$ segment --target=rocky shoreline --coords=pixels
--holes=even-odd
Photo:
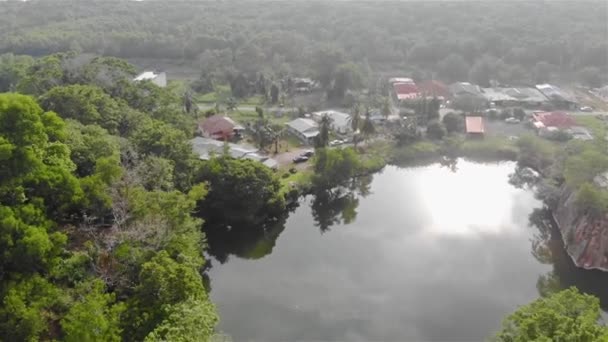
[[[593,217],[589,214],[581,211],[575,204],[576,194],[572,190],[565,186],[560,189],[559,200],[556,209],[552,210],[553,217],[561,234],[564,245],[568,254],[572,259],[576,266],[585,269],[595,269],[608,272],[608,214],[598,217]]]

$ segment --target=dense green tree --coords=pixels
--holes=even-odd
[[[262,221],[269,217],[273,217],[281,213],[285,208],[284,198],[280,193],[280,183],[277,177],[269,168],[258,162],[248,159],[235,159],[228,157],[220,156],[204,162],[196,178],[200,182],[206,182],[209,186],[209,192],[206,198],[200,204],[200,214],[207,220],[215,224],[219,221],[229,224],[234,221],[255,222]]]
[[[126,108],[117,102],[99,88],[94,86],[84,85],[71,85],[67,86],[55,87],[40,97],[39,101],[41,105],[45,110],[57,112],[62,117],[76,120],[85,125],[95,124],[107,129],[110,133],[114,134],[118,133],[118,129],[121,125]]]
[[[124,304],[114,304],[114,295],[105,293],[104,285],[101,280],[97,279],[79,284],[77,291],[78,298],[61,321],[61,325],[64,336],[64,340],[68,342],[95,341],[121,341],[120,315],[124,309]]]
[[[575,288],[571,288],[552,295],[546,298],[542,298],[520,308],[504,320],[502,330],[496,335],[495,340],[507,342],[542,341],[603,341],[608,339],[608,330],[605,326],[598,324],[600,313],[599,300],[591,295],[582,294]]]
[[[439,63],[438,67],[438,71],[441,78],[448,82],[452,82],[463,81],[468,79],[469,66],[465,60],[461,55],[455,53],[451,53]]]
[[[16,56],[10,53],[6,54],[0,55],[0,92],[6,92],[15,90],[20,80],[26,76],[26,73],[30,65],[33,64],[33,59],[29,56]]]
[[[366,111],[364,119],[361,128],[361,132],[365,139],[369,139],[370,136],[374,134],[376,130],[372,120],[371,117],[371,113],[369,109],[369,107]]]
[[[602,73],[600,69],[592,66],[589,66],[582,69],[579,73],[579,80],[585,85],[589,87],[598,88],[602,86]]]
[[[440,140],[444,137],[446,133],[446,129],[441,123],[441,122],[435,120],[430,122],[429,123],[427,127],[427,136],[432,139],[439,140]]]
[[[361,163],[354,149],[350,148],[337,149],[319,148],[317,151],[313,161],[315,174],[313,182],[318,189],[327,189],[345,183],[358,173],[361,167]]]
[[[315,147],[319,148],[323,148],[328,146],[329,144],[329,133],[332,121],[332,119],[327,115],[323,115],[320,121],[319,126],[319,135],[316,137],[315,142]]]
[[[443,125],[444,125],[447,132],[447,133],[462,132],[463,132],[464,128],[464,121],[463,117],[452,112],[445,114],[442,120]]]
[[[70,156],[76,167],[76,174],[81,177],[89,176],[94,173],[97,160],[103,157],[117,157],[119,153],[119,143],[117,138],[111,135],[104,129],[96,125],[84,125],[77,121],[71,120],[66,120],[66,126],[67,132],[66,143],[70,150]]]
[[[203,342],[210,341],[214,333],[218,318],[215,308],[209,301],[204,300],[193,299],[166,308],[166,318],[145,338],[144,342],[153,342],[174,341],[178,342],[199,341]]]

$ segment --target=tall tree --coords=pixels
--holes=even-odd
[[[316,147],[319,148],[323,148],[328,146],[329,144],[329,133],[332,121],[332,119],[327,115],[323,115],[320,121],[319,128],[319,134],[316,138]]]

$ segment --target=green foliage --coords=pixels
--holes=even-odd
[[[197,311],[195,317],[183,318],[186,322],[191,319],[199,322],[203,321],[205,325],[200,327],[202,335],[206,333],[217,321],[217,315],[212,305],[208,303],[207,295],[200,276],[195,267],[177,261],[171,258],[168,253],[161,251],[147,263],[143,263],[139,277],[139,284],[136,288],[134,297],[130,303],[126,321],[123,322],[126,338],[130,340],[134,339],[141,340],[152,332],[151,338],[156,338],[180,332],[187,334],[193,326],[173,327],[169,325],[177,319],[176,315],[180,312],[184,313],[183,309],[186,305]]]
[[[120,315],[125,309],[124,304],[114,304],[114,295],[105,293],[104,285],[101,280],[93,280],[79,284],[76,290],[78,298],[61,321],[61,325],[64,335],[64,341],[69,342],[96,341],[121,341]]]
[[[117,157],[119,153],[119,144],[117,139],[102,128],[96,125],[84,125],[77,121],[71,120],[66,120],[66,126],[67,134],[66,143],[70,149],[71,155],[71,159],[76,165],[76,174],[81,177],[92,175],[94,173],[97,160],[104,157]]]
[[[280,194],[281,186],[278,176],[261,163],[248,159],[234,159],[229,157],[221,156],[204,162],[196,178],[197,182],[206,182],[209,187],[209,192],[205,200],[200,203],[200,212],[205,219],[215,222],[219,221],[229,223],[239,219],[248,222],[257,222],[266,218],[275,216],[285,209],[284,199]]]
[[[446,134],[446,130],[444,126],[438,121],[432,121],[428,124],[427,129],[427,136],[432,139],[439,140],[441,140]]]
[[[555,151],[553,146],[548,142],[535,136],[530,135],[526,135],[517,140],[516,144],[519,150],[518,163],[524,167],[530,167],[540,172],[552,164]]]
[[[52,308],[62,303],[64,294],[56,287],[40,276],[35,275],[18,281],[4,282],[1,293],[0,318],[0,338],[5,341],[39,341],[48,331],[48,320],[52,318]]]
[[[592,183],[587,182],[580,185],[576,194],[576,198],[577,206],[581,208],[591,214],[592,216],[597,217],[604,213],[608,210],[608,191],[600,189]]]
[[[591,143],[581,144],[582,149],[570,155],[565,162],[564,175],[567,183],[571,186],[575,188],[586,182],[591,182],[598,174],[608,171],[608,155],[604,152],[600,151]]]
[[[32,63],[33,65],[33,59],[29,56],[16,56],[11,53],[0,55],[0,93],[14,90],[21,79],[25,77],[27,70]]]
[[[171,306],[167,309],[166,318],[145,338],[144,342],[157,342],[170,341],[181,342],[198,341],[205,342],[210,340],[214,333],[215,327],[219,319],[213,305],[208,301],[193,299],[176,305]]]
[[[315,174],[313,180],[314,187],[325,189],[340,185],[349,180],[357,174],[361,167],[361,162],[354,149],[350,148],[336,149],[321,148],[316,151],[313,161]]]
[[[591,295],[582,294],[575,288],[570,288],[545,298],[541,298],[520,308],[504,320],[502,329],[496,336],[494,340],[508,342],[547,341],[604,341],[608,339],[608,329],[597,322],[600,317],[599,300]]]
[[[449,113],[445,114],[442,120],[444,126],[448,134],[449,133],[462,132],[464,129],[464,118],[461,116],[451,112]]]
[[[53,88],[40,97],[39,101],[41,105],[45,110],[57,112],[60,116],[66,119],[74,119],[85,125],[98,125],[109,131],[112,134],[117,134],[119,129],[123,125],[124,115],[127,109],[108,95],[100,88],[88,85],[68,85]]]

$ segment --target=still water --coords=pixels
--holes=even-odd
[[[454,170],[437,164],[406,169],[390,167],[345,189],[309,196],[285,219],[258,233],[233,233],[229,236],[208,236],[211,247],[211,297],[218,306],[221,319],[220,329],[237,341],[285,341],[308,340],[338,341],[482,341],[499,328],[501,320],[518,306],[539,297],[539,292],[570,285],[598,284],[594,279],[601,275],[579,272],[562,252],[559,240],[545,228],[538,227],[546,216],[530,190],[515,188],[508,180],[516,165],[510,162],[480,164],[459,160]]]

